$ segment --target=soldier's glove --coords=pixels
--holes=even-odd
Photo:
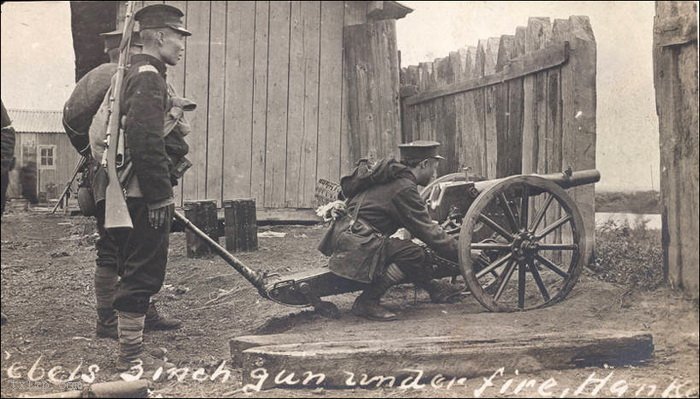
[[[174,205],[171,200],[171,203],[167,203],[161,206],[153,206],[149,205],[148,216],[150,225],[156,230],[160,228],[166,220],[170,220],[173,216],[174,212]]]

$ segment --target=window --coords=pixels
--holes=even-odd
[[[56,145],[38,145],[39,155],[39,169],[55,169],[55,153]]]

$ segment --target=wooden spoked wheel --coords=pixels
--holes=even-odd
[[[536,176],[512,176],[481,192],[464,217],[460,233],[460,266],[462,274],[471,292],[478,301],[489,310],[500,312],[520,311],[544,307],[555,303],[566,297],[576,283],[583,267],[585,248],[585,235],[582,218],[573,200],[564,190],[554,183]],[[481,251],[488,260],[487,264],[473,261],[473,251]],[[485,235],[492,237],[487,240],[483,239]]]

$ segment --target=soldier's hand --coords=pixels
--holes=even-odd
[[[172,216],[171,208],[174,207],[171,205],[166,205],[160,208],[150,209],[148,215],[150,225],[155,229],[159,229],[167,219],[168,221]]]

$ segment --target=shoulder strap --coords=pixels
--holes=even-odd
[[[361,194],[361,195],[357,205],[353,213],[353,217],[352,217],[350,225],[354,225],[358,218],[359,211],[360,209],[366,193],[366,191]]]

